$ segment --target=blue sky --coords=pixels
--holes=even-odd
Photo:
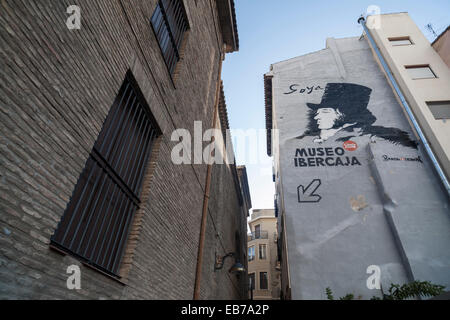
[[[371,4],[380,7],[382,13],[407,12],[430,41],[435,39],[425,26],[430,22],[438,35],[450,22],[450,0],[413,1],[409,0],[371,1],[359,0],[327,1],[281,0],[235,0],[240,47],[239,52],[227,55],[223,67],[223,82],[231,129],[265,129],[265,118],[263,74],[268,72],[271,64],[325,48],[325,42],[328,37],[341,38],[362,35],[362,28],[357,22],[358,17],[365,12]],[[267,163],[263,170],[261,165],[248,165],[245,155],[236,150],[237,163],[247,165],[249,183],[252,199],[253,209],[273,208],[274,185],[271,174],[267,169]],[[265,142],[258,152],[268,162],[272,160],[266,155]]]

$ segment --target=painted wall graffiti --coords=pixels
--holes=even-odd
[[[422,159],[420,156],[414,157],[394,157],[386,155],[382,155],[384,156],[382,157],[384,161],[401,161],[418,162],[423,163]]]
[[[283,94],[288,95],[298,92],[300,94],[302,94],[307,93],[308,95],[312,93],[313,91],[324,90],[321,86],[310,86],[312,87],[306,86],[306,88],[302,88],[298,89],[299,85],[297,84],[291,84],[289,88],[290,91]]]
[[[411,277],[449,284],[450,280],[450,263],[448,202],[430,165],[400,105],[373,56],[368,44],[357,37],[352,39],[329,39],[327,49],[273,65],[267,75],[272,77],[272,96],[267,100],[273,128],[278,130],[271,136],[279,214],[283,218],[286,238],[291,294],[293,299],[325,299],[324,288],[331,286],[343,294],[356,291],[365,299],[375,295],[366,284],[368,265],[379,265],[383,271],[382,285],[407,282]]]
[[[357,157],[353,156],[346,155],[346,150],[340,147],[334,148],[329,147],[325,148],[297,148],[294,159],[294,166],[299,168],[306,167],[313,167],[354,166],[361,166],[361,162],[359,161]]]
[[[321,179],[315,179],[306,187],[305,188],[302,184],[297,188],[298,200],[299,203],[319,203],[322,198],[323,197],[318,194],[317,195],[317,191],[321,185]]]
[[[307,102],[309,122],[305,133],[297,138],[302,139],[307,136],[311,136],[315,137],[314,142],[319,144],[334,137],[335,141],[346,142],[352,138],[359,136],[377,137],[389,141],[394,144],[398,144],[413,148],[417,148],[417,143],[411,139],[407,133],[397,128],[393,128],[373,125],[377,119],[367,108],[372,90],[370,88],[360,85],[348,83],[327,83],[321,103],[317,104]]]

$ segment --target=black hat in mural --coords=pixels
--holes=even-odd
[[[314,110],[321,108],[329,108],[338,109],[343,113],[350,111],[357,112],[367,108],[369,102],[372,89],[364,86],[350,83],[328,83],[326,86],[325,91],[320,104],[307,103],[308,107]]]
[[[400,129],[373,125],[378,120],[370,111],[367,107],[369,103],[372,89],[364,86],[350,83],[327,83],[321,104],[307,103],[309,109],[309,121],[305,133],[297,138],[301,139],[307,136],[315,136],[320,135],[320,130],[315,119],[317,109],[322,108],[329,108],[338,109],[341,114],[334,124],[333,128],[341,128],[341,131],[352,132],[352,136],[345,137],[337,139],[336,141],[345,141],[355,136],[367,135],[379,137],[395,144],[399,144],[408,147],[417,148],[417,142],[411,139],[408,133]],[[354,132],[354,128],[359,128],[359,133]]]

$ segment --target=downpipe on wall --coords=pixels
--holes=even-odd
[[[363,29],[369,40],[371,45],[375,52],[387,76],[400,100],[402,105],[405,110],[427,153],[447,193],[447,196],[450,197],[450,186],[449,182],[427,140],[414,115],[401,90],[390,69],[379,49],[370,32],[366,24],[366,19],[362,16],[358,19],[358,23],[362,25]]]
[[[210,191],[212,175],[212,165],[207,163],[207,169],[205,185],[204,197],[203,202],[201,223],[200,230],[199,243],[197,256],[197,260],[194,289],[193,300],[200,300],[201,291],[200,291],[202,276],[203,259],[203,255],[205,243],[206,227],[210,195]],[[218,75],[216,86],[216,90],[213,120],[211,128],[216,128],[216,126],[219,104],[222,67],[224,57],[221,52],[220,57]],[[214,142],[214,136],[213,139]]]

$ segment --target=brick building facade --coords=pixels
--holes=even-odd
[[[204,129],[227,126],[226,111],[221,84],[221,65],[226,53],[239,50],[233,1],[209,0],[189,1],[141,1],[110,0],[94,1],[80,0],[75,3],[80,9],[80,29],[69,29],[67,23],[73,11],[68,10],[73,1],[8,1],[1,1],[0,30],[0,149],[0,299],[192,299],[196,288],[199,299],[237,299],[247,297],[247,277],[231,275],[224,270],[214,272],[215,258],[240,249],[240,261],[246,261],[246,220],[248,213],[240,186],[247,183],[239,179],[235,166],[196,164],[175,165],[171,159],[172,149],[177,142],[171,141],[172,132],[180,127],[194,133],[194,121],[202,121]],[[62,220],[96,144],[106,126],[105,121],[118,100],[118,93],[127,74],[132,78],[159,132],[153,137],[141,181],[140,201],[130,222],[115,276],[64,250],[63,254],[50,248],[50,240],[63,225]],[[69,265],[79,265],[81,272],[81,290],[69,290],[66,284]],[[182,19],[185,24],[181,34],[173,31],[165,40],[157,28],[172,27]],[[180,51],[167,56],[167,41]],[[202,236],[202,216],[206,222]],[[170,9],[175,2],[178,7]]]

